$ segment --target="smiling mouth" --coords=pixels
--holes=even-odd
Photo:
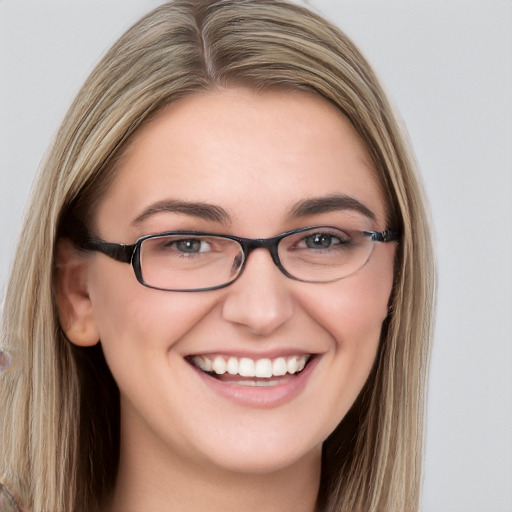
[[[275,386],[301,373],[311,359],[311,354],[303,354],[284,357],[254,359],[246,357],[239,357],[216,355],[217,356],[197,355],[187,358],[191,364],[208,375],[224,382],[248,386]]]

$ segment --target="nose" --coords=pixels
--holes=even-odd
[[[222,308],[222,313],[224,320],[246,328],[253,334],[259,336],[267,336],[271,334],[288,321],[293,315],[294,308],[292,295],[289,290],[288,278],[284,276],[274,263],[268,250],[261,248],[252,251],[247,260],[242,275],[231,285],[226,290],[226,296]]]

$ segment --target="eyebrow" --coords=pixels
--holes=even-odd
[[[334,195],[312,198],[300,201],[294,205],[290,211],[293,218],[304,217],[310,215],[325,213],[342,210],[353,210],[358,212],[373,220],[375,218],[375,214],[367,207],[355,198],[341,194],[334,194]]]
[[[229,213],[223,208],[219,206],[200,202],[191,202],[172,199],[167,199],[153,204],[148,207],[132,221],[132,225],[137,226],[152,216],[161,213],[176,213],[183,214],[205,220],[221,223],[229,224],[231,219]],[[326,196],[311,198],[299,201],[290,210],[289,217],[296,218],[342,210],[354,210],[364,215],[373,220],[375,216],[373,212],[358,200],[352,197],[341,194],[335,194]]]
[[[148,207],[132,221],[132,225],[138,225],[150,217],[160,213],[178,213],[187,215],[201,219],[221,223],[229,223],[230,217],[226,210],[218,206],[200,202],[190,202],[172,199],[167,199],[153,204]]]

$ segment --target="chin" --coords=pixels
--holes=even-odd
[[[299,451],[290,449],[280,451],[273,449],[262,449],[258,446],[254,446],[253,449],[235,450],[229,449],[230,453],[223,453],[211,454],[211,461],[217,468],[233,474],[244,475],[260,475],[262,476],[292,470],[295,466],[302,465],[304,461],[309,459],[312,464],[320,463],[322,450],[320,445],[307,451],[303,450]]]

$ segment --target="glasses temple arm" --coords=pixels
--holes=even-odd
[[[370,231],[372,232],[366,232],[371,238],[373,241],[384,242],[388,242],[395,241],[399,240],[400,236],[400,232],[396,230],[385,230],[381,232]]]
[[[88,251],[96,251],[106,255],[120,262],[130,263],[137,244],[129,245],[120,244],[108,242],[101,240],[88,238],[81,245],[81,249]]]

